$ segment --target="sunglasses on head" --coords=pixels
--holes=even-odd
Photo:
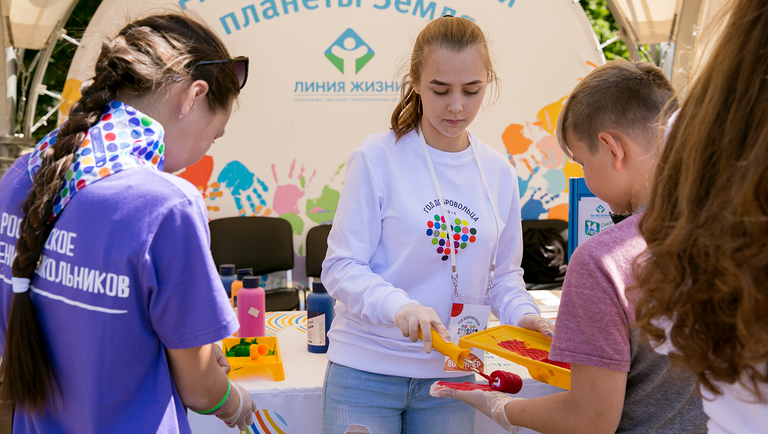
[[[239,85],[239,89],[242,89],[245,85],[248,77],[249,69],[249,58],[246,56],[239,56],[231,59],[215,60],[203,61],[193,64],[190,69],[194,69],[196,67],[201,65],[214,64],[232,63]]]

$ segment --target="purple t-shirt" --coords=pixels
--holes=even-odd
[[[628,301],[625,292],[634,282],[632,268],[634,259],[647,247],[636,226],[641,215],[633,215],[607,231],[599,234],[578,247],[571,257],[563,286],[556,324],[556,330],[550,353],[553,359],[625,372],[630,370],[629,325],[635,321],[634,304]]]
[[[44,334],[61,394],[49,398],[45,413],[41,416],[16,410],[13,433],[190,433],[184,409],[170,373],[165,349],[184,349],[212,343],[233,333],[239,328],[210,254],[206,209],[201,196],[194,186],[175,176],[143,168],[136,168],[111,175],[81,190],[61,214],[47,242],[42,261],[32,280],[31,297]],[[7,171],[0,184],[0,341],[3,348],[12,299],[11,272],[22,205],[32,185],[27,170],[27,157],[22,157]]]
[[[564,283],[550,354],[552,360],[598,367],[627,373],[627,383],[622,414],[616,433],[706,433],[707,416],[703,412],[701,400],[696,391],[695,378],[689,371],[672,367],[668,357],[655,352],[639,339],[639,329],[630,327],[635,321],[634,301],[625,292],[635,284],[633,268],[635,258],[645,250],[646,244],[637,227],[640,218],[639,214],[630,217],[579,246],[572,255]]]

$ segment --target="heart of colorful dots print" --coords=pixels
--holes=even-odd
[[[86,186],[107,176],[130,168],[147,167],[156,170],[162,170],[164,159],[164,130],[160,124],[132,107],[117,101],[111,101],[103,110],[99,121],[89,129],[65,176],[66,181],[62,190],[53,203],[53,214],[51,219],[58,215],[77,192]],[[55,145],[59,129],[57,128],[40,141],[31,155],[28,166],[30,177],[34,177],[42,162],[41,157],[43,152]]]
[[[445,218],[436,214],[435,217],[427,222],[427,226],[426,235],[430,238],[433,245],[443,261],[448,261],[452,248],[457,254],[476,241],[477,233],[476,228],[469,227],[468,221],[457,218],[453,220],[453,225],[446,224]]]

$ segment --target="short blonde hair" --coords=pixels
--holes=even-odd
[[[569,131],[574,138],[585,144],[590,155],[594,155],[598,149],[598,134],[607,129],[614,129],[620,131],[639,143],[653,145],[660,136],[660,128],[665,126],[670,116],[678,107],[675,90],[659,68],[647,62],[629,62],[625,60],[616,60],[599,67],[593,71],[576,86],[566,101],[558,119],[556,134],[559,145],[566,155],[572,158],[572,154],[566,138]]]

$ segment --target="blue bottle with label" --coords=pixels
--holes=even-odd
[[[227,298],[231,297],[231,287],[232,283],[236,280],[236,273],[235,275],[236,267],[234,264],[223,264],[219,266],[220,277],[227,294]]]
[[[312,291],[307,297],[307,323],[308,351],[314,353],[327,353],[329,341],[327,334],[330,328],[335,315],[334,306],[335,301],[327,292],[322,283],[316,282],[313,285]]]

